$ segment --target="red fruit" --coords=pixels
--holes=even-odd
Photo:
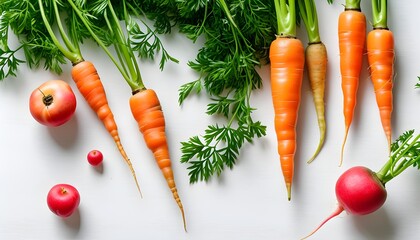
[[[80,202],[80,194],[76,188],[68,184],[58,184],[53,186],[48,193],[47,198],[47,204],[50,210],[57,215],[64,218],[71,216],[78,207]]]
[[[44,83],[37,88],[31,93],[29,103],[30,108],[30,112],[34,119],[45,126],[52,127],[60,126],[69,121],[74,114],[76,109],[76,98],[69,84],[61,80],[49,80]]]
[[[103,154],[98,150],[93,150],[88,153],[87,158],[88,161],[91,165],[96,166],[102,163],[103,159]]]

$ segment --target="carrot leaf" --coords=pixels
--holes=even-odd
[[[4,50],[0,46],[0,80],[2,80],[10,76],[16,76],[16,74],[19,64],[26,62],[20,59],[15,55],[16,53],[19,49],[13,50],[7,48]]]
[[[188,142],[182,142],[182,148],[183,154],[181,158],[181,162],[191,164],[188,168],[189,171],[190,183],[194,183],[200,181],[207,181],[214,175],[220,176],[223,171],[226,167],[232,169],[236,162],[237,157],[244,142],[250,142],[255,134],[262,136],[265,131],[265,127],[261,126],[260,123],[257,123],[253,126],[242,125],[237,128],[226,127],[215,124],[208,127],[203,138],[196,136],[191,137]],[[249,126],[252,130],[250,131]]]
[[[418,82],[415,84],[415,88],[420,88],[420,76],[416,77],[418,78]]]
[[[16,76],[17,71],[20,63],[26,62],[30,68],[39,68],[42,64],[44,68],[58,74],[62,72],[62,65],[66,62],[63,54],[52,40],[47,32],[40,9],[38,5],[38,1],[24,1],[4,0],[0,5],[0,34],[1,38],[0,42],[1,54],[0,68],[2,69],[1,80],[9,76]],[[15,34],[18,39],[18,45],[15,50],[11,50],[8,45],[8,33],[9,29]],[[49,20],[54,19],[54,12],[53,7],[49,1],[45,7],[45,18]],[[17,52],[22,49],[25,56],[25,60],[17,58]]]
[[[180,31],[195,43],[200,37],[204,40],[203,47],[199,50],[195,59],[188,62],[189,66],[199,74],[198,79],[182,85],[179,90],[179,103],[184,104],[189,95],[196,94],[205,91],[210,99],[206,111],[207,115],[217,116],[220,122],[209,126],[204,130],[204,134],[191,137],[186,141],[182,143],[181,152],[182,150],[181,162],[188,164],[190,182],[207,181],[214,176],[219,176],[225,169],[234,167],[245,143],[250,143],[256,138],[266,135],[266,127],[260,122],[253,119],[252,114],[255,109],[251,105],[251,93],[262,86],[262,80],[257,70],[268,57],[268,51],[270,43],[275,37],[275,17],[272,1],[227,1],[223,0],[209,1],[186,0],[177,2],[179,13],[178,21]]]

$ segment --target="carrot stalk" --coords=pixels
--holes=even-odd
[[[46,16],[44,8],[41,0],[38,0],[38,3],[43,21],[49,34],[51,39],[67,59],[74,65],[71,71],[72,77],[79,91],[85,99],[91,108],[97,115],[104,125],[106,129],[112,137],[121,155],[129,167],[140,195],[142,198],[142,195],[138,181],[132,164],[123,147],[119,136],[116,122],[115,122],[113,114],[109,106],[105,91],[99,76],[95,67],[92,63],[83,59],[79,46],[77,41],[71,41],[64,30],[60,20],[60,15],[56,1],[52,1],[52,3],[60,36],[63,39],[64,45],[61,44],[55,34]]]
[[[338,22],[338,32],[340,56],[340,68],[342,80],[343,104],[343,109],[345,124],[345,132],[344,139],[342,144],[340,161],[339,166],[342,166],[345,145],[350,127],[352,122],[355,108],[360,75],[363,61],[363,57],[365,45],[366,31],[366,18],[360,7],[360,0],[346,0],[345,10],[340,14]]]
[[[153,153],[156,161],[166,181],[181,212],[185,230],[187,229],[186,225],[184,209],[179,196],[174,179],[174,175],[172,170],[165,130],[165,121],[159,99],[154,90],[150,89],[144,89],[133,92],[129,102],[134,119],[138,122],[139,129],[143,136],[147,146]]]
[[[317,147],[313,155],[307,162],[310,163],[314,160],[321,150],[325,140],[326,131],[325,108],[324,96],[325,94],[325,85],[328,59],[326,46],[321,40],[319,32],[318,20],[316,6],[314,0],[298,0],[299,9],[300,9],[299,13],[305,24],[305,26],[308,36],[309,41],[305,51],[305,57],[308,76],[310,83],[315,107],[316,111],[319,130],[320,135]]]
[[[378,108],[379,109],[381,122],[387,139],[389,150],[390,148],[392,135],[391,118],[393,107],[393,96],[392,91],[393,85],[394,63],[395,56],[394,49],[394,37],[392,32],[388,29],[387,22],[387,0],[372,0],[373,22],[373,30],[368,33],[367,40],[367,52],[370,76],[373,84]]]
[[[274,120],[281,166],[286,186],[288,199],[291,200],[291,193],[294,171],[294,159],[296,148],[296,125],[300,100],[300,94],[302,82],[304,65],[304,48],[301,41],[296,38],[296,12],[294,0],[289,1],[281,0],[275,0],[278,25],[278,36],[271,44],[269,54],[271,65],[271,78],[272,98],[274,109],[275,118]]]

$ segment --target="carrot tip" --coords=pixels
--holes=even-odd
[[[306,162],[309,164],[313,162],[313,161],[317,156],[321,150],[323,146],[325,137],[324,138],[325,134],[323,133],[321,133],[321,136],[316,150],[312,157]]]
[[[286,183],[287,193],[288,201],[291,201],[291,183]]]
[[[343,162],[344,148],[346,143],[349,130],[349,126],[346,126],[345,130],[345,134],[341,149],[341,154],[340,158],[339,167],[341,167]]]

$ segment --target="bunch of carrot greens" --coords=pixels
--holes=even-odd
[[[218,0],[214,1],[198,0],[177,1],[177,10],[179,15],[176,21],[182,33],[195,42],[202,36],[205,44],[199,51],[195,60],[189,62],[189,66],[201,75],[197,80],[182,85],[179,91],[179,103],[184,104],[190,94],[197,94],[205,90],[211,101],[207,106],[206,114],[220,117],[221,122],[210,125],[203,134],[190,137],[188,141],[182,142],[182,153],[181,162],[188,164],[189,175],[191,183],[210,180],[214,175],[219,176],[227,168],[233,168],[245,143],[251,143],[254,139],[266,135],[266,127],[259,121],[253,120],[252,113],[255,109],[251,105],[251,91],[262,87],[262,80],[257,70],[263,62],[267,62],[269,45],[274,36],[274,14],[271,10],[274,4],[270,1],[232,1]]]

